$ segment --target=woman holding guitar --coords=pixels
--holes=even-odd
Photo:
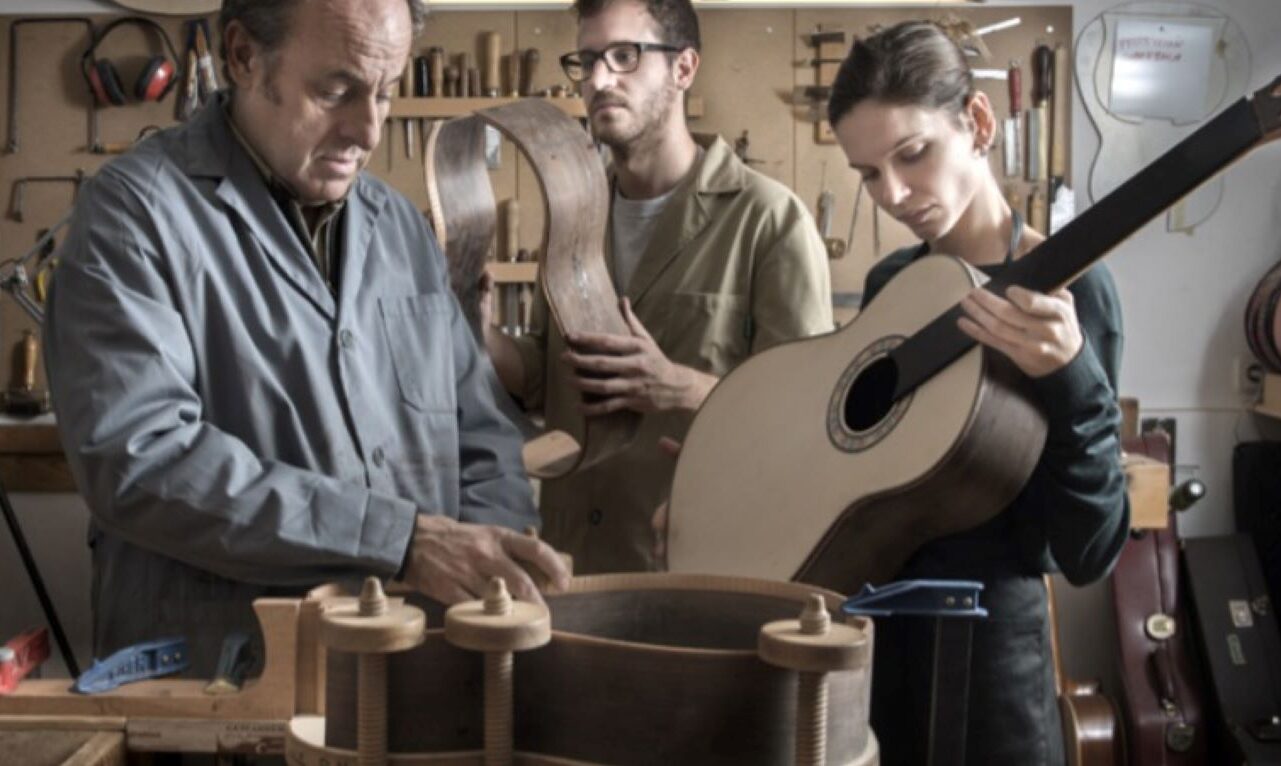
[[[982,526],[926,544],[909,559],[897,578],[944,578],[978,580],[985,584],[982,600],[991,617],[975,624],[971,654],[965,764],[1059,764],[1065,760],[1052,670],[1044,572],[1060,571],[1075,585],[1106,576],[1125,541],[1129,516],[1119,452],[1119,411],[1115,395],[1122,337],[1119,304],[1111,276],[1098,264],[1066,288],[1046,295],[1011,286],[1002,296],[978,288],[964,300],[960,330],[1014,361],[1048,420],[1048,436],[1033,476],[1011,506]],[[928,253],[949,254],[992,278],[1043,240],[1006,202],[987,158],[996,136],[997,120],[987,96],[974,88],[972,74],[956,44],[935,24],[909,21],[855,42],[835,81],[828,112],[842,148],[876,203],[913,231],[923,242],[887,255],[868,274],[862,301],[866,306],[900,269]],[[926,763],[934,631],[932,618],[898,617],[878,621],[871,719],[887,764]]]

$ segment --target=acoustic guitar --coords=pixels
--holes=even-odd
[[[930,540],[976,526],[1000,513],[1020,491],[1038,460],[1045,438],[1045,419],[1023,387],[1023,377],[1004,356],[981,347],[958,329],[959,301],[984,278],[960,259],[932,254],[905,268],[854,321],[832,334],[783,344],[748,359],[717,385],[692,422],[674,474],[667,537],[668,566],[674,571],[798,580],[848,593],[892,577],[918,547]],[[1047,293],[1067,285],[1131,233],[1253,147],[1281,134],[1281,79],[1234,104],[985,285],[999,296],[1012,284]]]

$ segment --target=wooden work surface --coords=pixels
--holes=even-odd
[[[68,728],[34,728],[26,730],[0,729],[0,761],[27,766],[124,766],[126,759],[125,737],[123,723],[113,729],[103,730]]]
[[[0,479],[5,489],[11,492],[77,492],[76,486],[65,459],[53,417],[46,415],[31,419],[23,420],[0,415]]]

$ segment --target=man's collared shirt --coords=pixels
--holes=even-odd
[[[222,100],[222,109],[231,132],[263,177],[273,197],[280,206],[287,220],[311,255],[323,279],[331,291],[335,291],[336,266],[341,256],[342,213],[346,205],[346,198],[314,207],[320,208],[314,224],[309,224],[303,206],[289,187],[277,177],[240,130],[232,116],[230,98]]]

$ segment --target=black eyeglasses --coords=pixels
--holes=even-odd
[[[603,60],[610,71],[617,74],[635,72],[639,66],[642,54],[648,51],[678,53],[685,48],[659,43],[637,42],[619,42],[608,45],[603,51],[581,50],[568,53],[560,57],[560,62],[566,76],[576,84],[590,78],[597,62]]]

